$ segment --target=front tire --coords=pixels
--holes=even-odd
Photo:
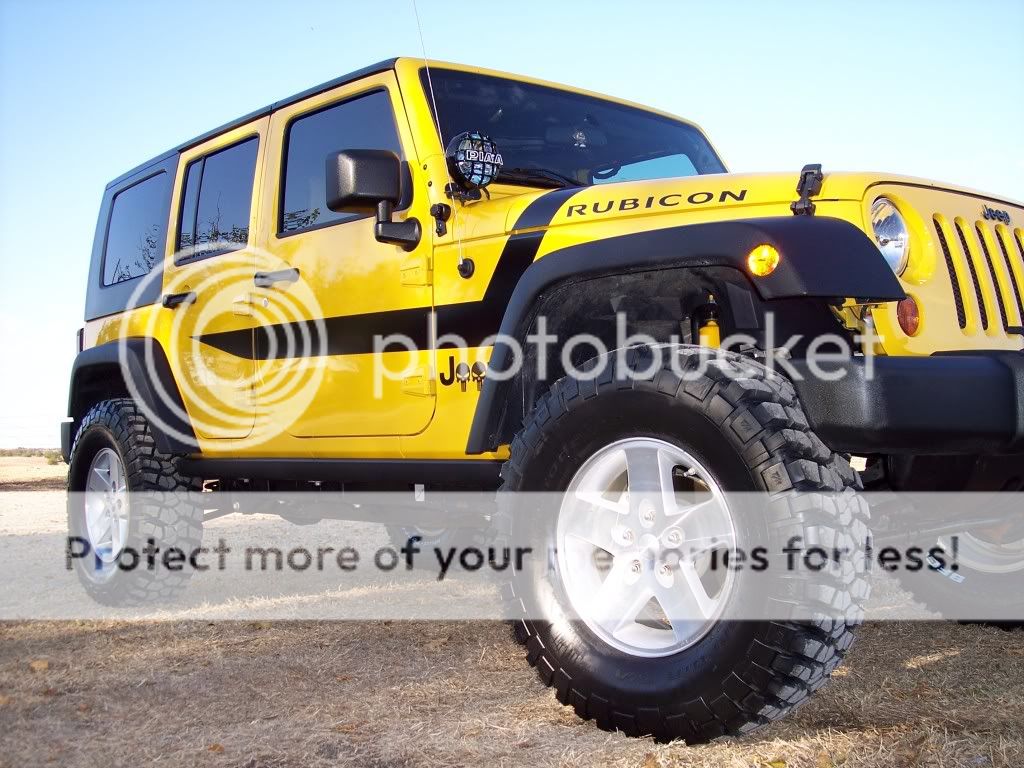
[[[610,367],[593,382],[563,377],[540,401],[511,446],[511,457],[502,469],[503,493],[567,491],[594,458],[625,444],[663,446],[666,454],[690,457],[700,474],[724,491],[757,492],[779,498],[792,491],[823,493],[840,502],[831,506],[783,505],[785,513],[772,520],[737,520],[738,532],[781,548],[792,535],[858,552],[867,536],[867,506],[856,493],[860,480],[846,460],[830,451],[810,430],[791,383],[742,357],[719,353],[698,378],[684,381],[666,364],[645,378],[636,373],[647,369],[651,350],[636,348],[625,358],[626,371]],[[575,575],[559,552],[539,569],[516,572],[510,590],[524,617],[514,623],[516,638],[526,642],[529,659],[544,683],[555,688],[558,699],[603,729],[699,744],[725,734],[741,735],[787,714],[823,685],[849,649],[868,588],[866,579],[850,565],[833,583],[803,598],[818,601],[826,618],[816,621],[759,620],[742,622],[712,619],[686,642],[657,644],[654,633],[628,626],[633,643],[613,640],[573,605],[571,582]],[[676,370],[692,371],[708,353],[696,348],[678,348]],[[542,535],[550,552],[563,545],[556,521],[550,521]],[[647,566],[637,557],[630,565],[642,574]],[[742,597],[745,588],[742,578],[732,587]],[[613,542],[596,547],[611,552],[618,546]],[[618,555],[607,578],[618,571]],[[515,533],[516,515],[507,522]]]
[[[130,606],[169,600],[184,590],[192,574],[187,562],[179,571],[160,567],[149,568],[144,557],[132,567],[128,552],[142,553],[151,539],[161,554],[173,546],[188,555],[202,545],[203,508],[197,496],[202,484],[179,471],[177,458],[158,453],[147,418],[130,399],[100,401],[83,418],[72,447],[68,477],[68,518],[69,548],[74,540],[77,552],[89,547],[86,555],[74,558],[74,566],[84,590],[98,603],[110,606]]]

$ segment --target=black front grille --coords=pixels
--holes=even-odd
[[[1023,324],[1024,322],[1024,301],[1022,301],[1022,295],[1021,288],[1014,276],[1014,271],[1010,256],[1003,238],[997,231],[996,239],[999,244],[1004,260],[1006,268],[1014,293],[1018,310],[1018,316]],[[1024,262],[1024,249],[1022,249],[1021,256],[1022,262]],[[1006,236],[1009,237],[1009,232],[1005,232]]]
[[[954,301],[959,325],[961,329],[965,329],[967,325],[966,315],[959,280],[955,268],[951,252],[941,225],[937,217],[933,221],[940,244],[942,248],[953,290]]]
[[[972,280],[978,304],[982,327],[985,331],[989,328],[988,314],[980,282],[974,262],[963,230],[959,221],[955,221],[954,224],[956,230],[962,247]]]
[[[996,270],[983,232],[980,224],[976,224],[976,232],[989,270],[996,296],[1002,323],[1004,329],[1008,329],[1009,325],[1008,316]]]

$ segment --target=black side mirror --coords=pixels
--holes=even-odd
[[[376,212],[375,236],[378,241],[400,245],[407,251],[413,250],[421,239],[421,228],[417,219],[410,218],[402,222],[392,222],[393,208],[400,203],[402,196],[402,163],[394,151],[355,149],[333,153],[326,158],[326,206],[334,212],[369,214]]]

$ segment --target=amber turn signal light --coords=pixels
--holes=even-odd
[[[898,302],[897,307],[897,317],[900,327],[907,336],[913,337],[918,334],[920,326],[920,311],[916,301],[910,294],[906,298]]]
[[[749,270],[754,276],[761,277],[765,277],[773,273],[777,267],[780,261],[780,255],[778,250],[774,247],[767,244],[756,246],[747,257],[747,265]]]

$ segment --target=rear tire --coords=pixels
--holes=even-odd
[[[562,378],[543,396],[511,445],[511,454],[502,471],[502,492],[565,491],[582,466],[605,447],[634,438],[664,442],[692,455],[726,491],[766,492],[779,499],[789,491],[821,492],[839,500],[830,516],[806,505],[782,504],[786,512],[768,524],[762,519],[755,534],[781,546],[792,536],[860,551],[867,536],[868,506],[856,492],[860,480],[845,459],[829,450],[811,431],[791,383],[750,360],[729,354],[718,354],[701,377],[684,382],[666,365],[640,380],[634,372],[648,368],[650,349],[634,348],[625,359],[626,372],[609,367],[594,382]],[[524,618],[514,622],[514,637],[526,643],[528,661],[562,702],[603,729],[699,744],[725,734],[741,735],[784,716],[823,685],[851,647],[868,581],[851,566],[828,588],[803,597],[821,603],[824,615],[845,617],[813,621],[717,621],[688,647],[668,655],[642,656],[612,645],[569,609],[565,576],[551,557],[545,573],[527,570],[515,573],[509,593]],[[707,350],[683,347],[676,350],[685,371],[694,368]],[[553,522],[546,534],[548,547],[556,542]],[[511,512],[505,522],[514,533],[518,521]]]
[[[94,601],[108,606],[130,606],[169,600],[184,590],[192,574],[187,562],[176,572],[159,565],[162,554],[171,546],[189,554],[202,545],[203,506],[199,503],[200,482],[180,472],[177,458],[158,453],[147,418],[130,399],[111,399],[94,405],[82,420],[71,451],[68,479],[68,536],[89,542],[89,554],[73,560],[81,584]],[[156,568],[148,568],[144,559],[131,569],[127,550],[142,554],[150,539],[159,550]]]
[[[1011,630],[1024,628],[1024,600],[1020,592],[1024,570],[1024,543],[1018,541],[1006,546],[987,542],[969,531],[960,533],[960,556],[955,571],[948,566],[938,567],[930,565],[919,571],[911,572],[902,569],[897,572],[900,584],[914,595],[915,600],[946,618],[952,618],[963,624],[980,624]],[[947,560],[952,562],[951,547],[946,536],[936,541],[947,553]],[[962,619],[966,612],[983,618]]]

